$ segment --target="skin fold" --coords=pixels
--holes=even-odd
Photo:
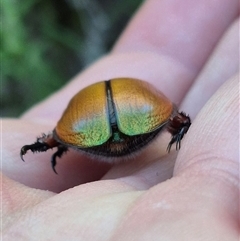
[[[239,51],[239,1],[212,0],[186,1],[168,0],[146,0],[133,17],[111,51],[78,75],[66,86],[22,115],[20,119],[2,119],[2,171],[1,178],[2,200],[2,240],[94,240],[103,241],[134,240],[209,240],[234,241],[239,239]],[[123,76],[141,79],[149,82],[161,91],[181,109],[192,117],[192,125],[183,140],[181,150],[177,152],[173,150],[169,155],[165,151],[170,138],[170,134],[164,133],[131,161],[112,165],[90,159],[74,151],[70,151],[59,160],[56,167],[58,175],[54,174],[50,165],[51,152],[33,154],[29,152],[25,157],[25,164],[20,160],[19,152],[21,147],[34,141],[37,135],[52,130],[72,96],[81,89],[95,82]]]

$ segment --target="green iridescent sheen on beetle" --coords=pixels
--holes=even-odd
[[[93,84],[80,91],[73,97],[53,131],[48,135],[44,135],[38,139],[34,144],[22,146],[20,154],[21,158],[29,149],[33,152],[39,152],[44,151],[57,146],[57,151],[52,158],[52,167],[55,172],[56,158],[59,157],[70,148],[73,148],[89,154],[96,159],[104,159],[108,160],[114,158],[124,159],[133,153],[138,151],[149,143],[165,128],[172,134],[172,138],[166,150],[170,151],[172,144],[176,142],[176,149],[179,149],[181,140],[187,131],[191,124],[191,119],[182,112],[178,112],[175,106],[164,94],[148,83],[140,80],[128,78],[118,78]]]

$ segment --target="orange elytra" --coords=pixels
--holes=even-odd
[[[63,153],[67,151],[69,147],[88,153],[95,156],[100,156],[104,158],[124,158],[146,146],[151,141],[165,128],[172,134],[172,138],[167,148],[170,151],[172,144],[176,142],[176,149],[179,149],[181,140],[187,131],[191,124],[190,118],[183,113],[178,111],[173,103],[161,92],[147,82],[141,80],[128,78],[117,78],[106,81],[98,82],[87,87],[80,91],[72,98],[54,130],[50,134],[41,136],[34,144],[22,146],[20,154],[22,159],[24,154],[29,150],[33,152],[41,152],[57,146],[57,151],[53,155],[51,163],[52,167],[55,172],[56,158],[61,157]]]

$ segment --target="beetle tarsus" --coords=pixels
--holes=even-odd
[[[65,152],[69,149],[67,147],[60,145],[62,146],[58,146],[58,150],[53,154],[51,160],[51,164],[52,168],[56,175],[57,174],[58,174],[55,168],[56,164],[57,164],[56,159],[57,157],[61,158],[64,152]]]
[[[38,142],[33,143],[35,144],[27,145],[23,146],[20,151],[20,156],[23,162],[24,161],[25,161],[23,157],[27,152],[29,150],[30,150],[34,153],[35,152],[40,152],[47,151],[50,147],[47,143],[43,143],[36,141]]]
[[[167,148],[167,152],[169,153],[173,144],[176,142],[176,150],[179,150],[181,145],[180,146],[181,140],[181,139],[179,135],[179,134],[175,135],[174,135],[169,143]]]
[[[59,146],[59,143],[53,138],[53,134],[51,133],[47,134],[42,134],[42,136],[37,138],[36,142],[34,144],[28,145],[23,146],[20,151],[20,156],[23,161],[25,161],[24,160],[23,156],[28,152],[26,151],[30,150],[34,153],[35,152],[44,152],[51,148],[58,147],[58,151],[53,155],[52,162],[52,166],[55,173],[56,173],[56,169],[55,171],[54,167],[56,164],[56,157],[61,157],[61,156],[65,150],[66,152],[67,148],[65,147]]]
[[[173,136],[171,140],[168,145],[167,150],[167,152],[170,152],[171,148],[174,143],[176,143],[176,150],[180,150],[181,146],[181,138],[182,140],[184,133],[183,135],[179,133],[179,134]]]

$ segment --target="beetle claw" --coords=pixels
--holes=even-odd
[[[23,157],[26,153],[27,151],[26,146],[23,146],[20,151],[20,156],[23,162],[24,161],[25,162],[24,158]]]
[[[180,149],[180,144],[179,135],[174,135],[169,143],[167,147],[167,152],[169,153],[173,144],[176,142],[176,150]]]
[[[33,147],[32,147],[34,144],[30,145],[26,145],[21,148],[20,152],[20,156],[23,162],[24,161],[25,162],[24,158],[23,157],[27,152],[27,151],[31,149],[31,151]]]
[[[57,157],[61,158],[64,152],[65,152],[69,149],[68,148],[62,145],[60,145],[59,144],[58,149],[52,156],[51,160],[51,164],[53,171],[57,174],[58,174],[55,168],[56,164],[57,164],[56,159]]]

